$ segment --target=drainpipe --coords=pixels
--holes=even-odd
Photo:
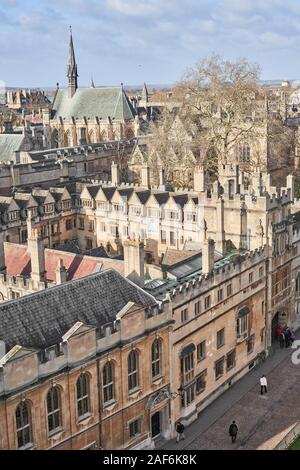
[[[102,424],[101,419],[102,421],[102,409],[101,388],[101,379],[100,362],[100,358],[96,359],[97,372],[97,376],[98,406],[98,420],[99,418],[98,424],[99,444],[99,449],[103,449],[103,445]]]

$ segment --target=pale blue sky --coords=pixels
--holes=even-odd
[[[54,86],[58,80],[63,87],[66,83],[66,66],[69,25],[72,24],[80,86],[89,86],[92,73],[96,85],[114,85],[123,82],[129,85],[141,84],[144,80],[148,83],[172,83],[179,79],[187,66],[212,53],[218,53],[227,58],[245,57],[262,65],[262,79],[300,78],[300,0],[0,0],[0,78],[9,86]]]

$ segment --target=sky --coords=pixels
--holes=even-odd
[[[92,74],[96,86],[118,85],[122,82],[126,85],[138,85],[144,82],[152,84],[165,84],[174,83],[181,78],[186,68],[205,57],[215,53],[229,59],[244,57],[252,62],[259,63],[262,69],[261,79],[300,79],[300,0],[0,0],[0,78],[7,86],[24,87],[50,87],[59,82],[61,86],[67,86],[66,67],[68,49],[69,25],[72,25],[75,53],[78,66],[79,86],[89,86]]]

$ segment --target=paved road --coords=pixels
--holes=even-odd
[[[271,356],[257,368],[250,372],[204,410],[200,413],[199,418],[186,429],[186,439],[177,444],[174,440],[166,442],[161,448],[168,449],[187,449],[191,450],[202,449],[219,450],[272,449],[278,441],[280,434],[284,434],[290,426],[300,421],[300,365],[294,365],[291,360],[291,356],[294,351],[290,348],[282,349],[275,347]],[[232,444],[228,431],[229,426],[233,419],[238,423],[239,431],[236,443]],[[260,395],[259,377],[264,374],[268,379],[268,394],[264,396]],[[300,338],[299,331],[296,338]]]

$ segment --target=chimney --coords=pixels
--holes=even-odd
[[[58,285],[64,283],[67,281],[67,272],[65,267],[63,263],[63,259],[59,259],[55,272],[55,277],[57,286]]]
[[[112,162],[111,169],[111,180],[112,184],[116,186],[120,184],[120,179],[119,168],[117,163]]]
[[[294,199],[295,180],[295,179],[294,175],[288,175],[286,179],[287,184],[287,188],[290,189],[291,189],[291,198]]]
[[[197,192],[201,192],[205,191],[205,176],[204,167],[200,165],[196,165],[194,169],[194,191]]]
[[[225,240],[224,219],[224,201],[223,199],[219,199],[216,203],[216,222],[217,226],[216,235],[216,250],[222,254],[223,256],[225,253]]]
[[[5,232],[1,230],[0,233],[0,272],[4,272],[6,271],[5,260],[5,253],[4,246],[5,236]]]
[[[151,187],[150,180],[150,169],[148,164],[146,162],[141,168],[141,186],[146,188],[150,188]]]
[[[126,240],[123,245],[124,251],[124,276],[126,277],[139,286],[144,288],[144,246],[143,242],[132,240]]]
[[[29,219],[27,224],[28,228],[28,248],[30,253],[31,259],[31,279],[37,283],[41,282],[45,282],[46,278],[44,246],[43,241],[39,235],[37,228],[33,228],[32,225],[31,219]]]
[[[202,250],[202,273],[205,274],[209,274],[214,268],[214,258],[215,244],[214,240],[210,239],[206,239],[203,243]]]

